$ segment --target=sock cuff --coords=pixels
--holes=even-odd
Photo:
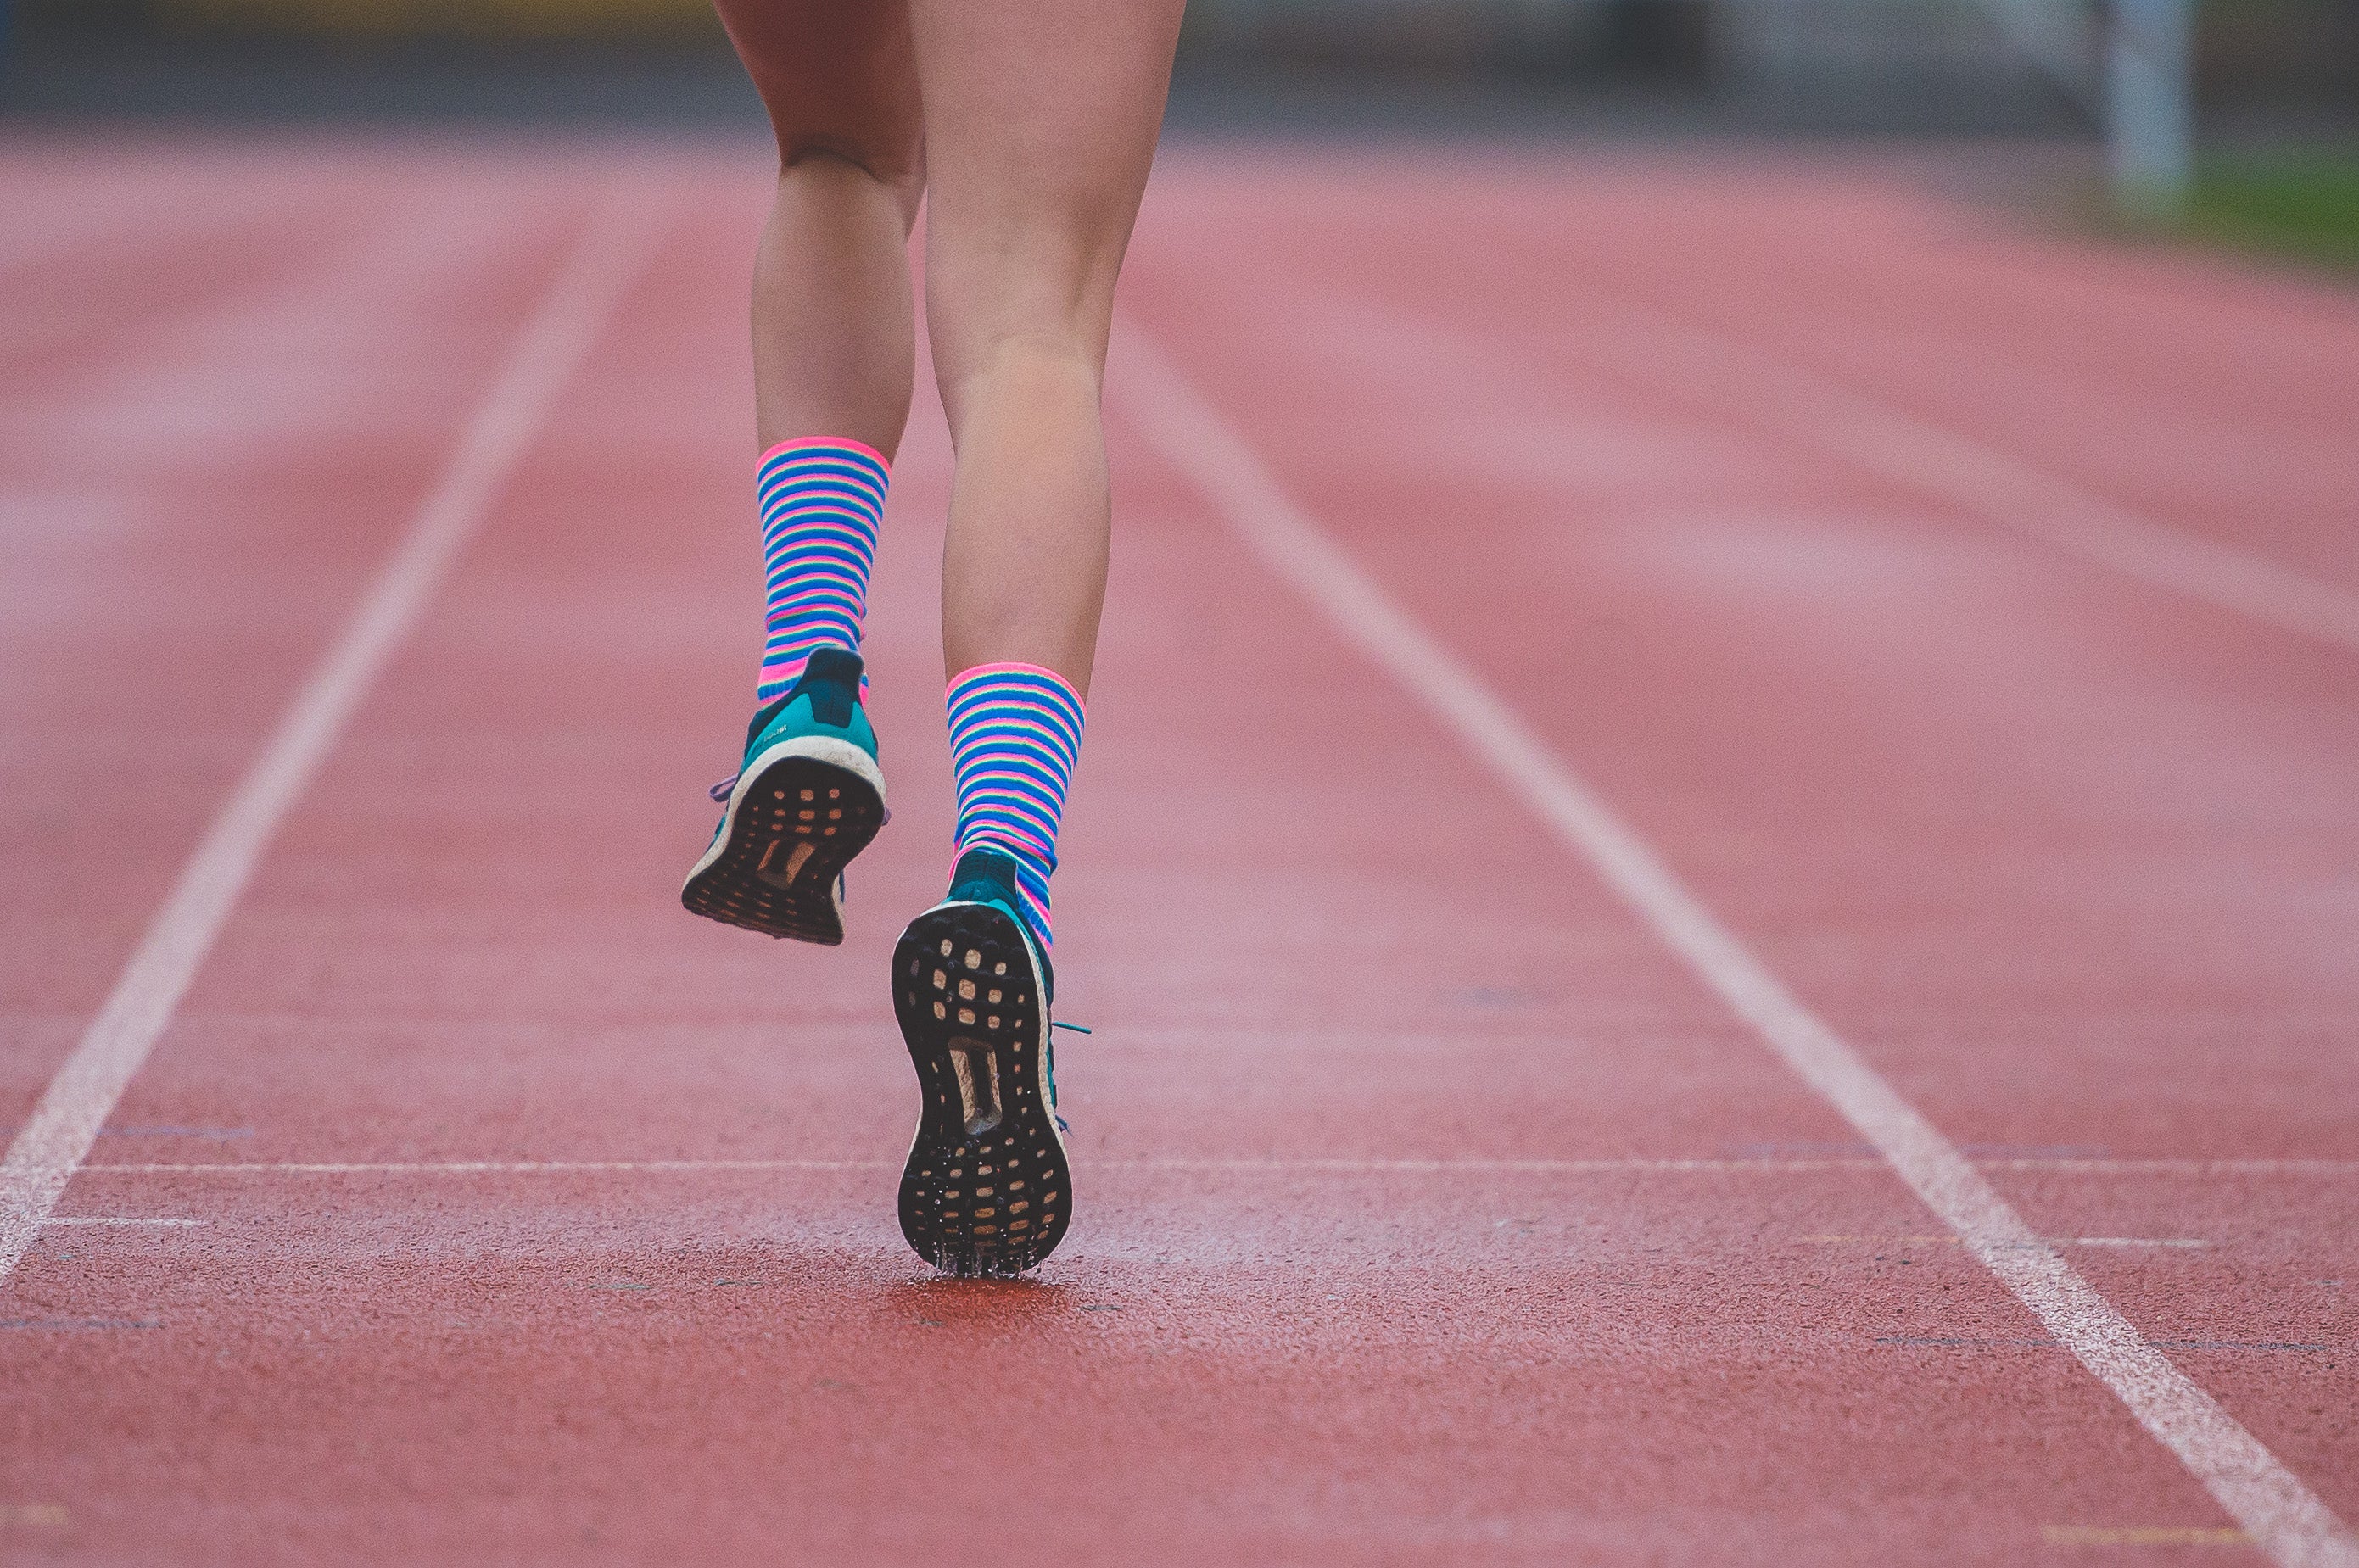
[[[1071,684],[1054,671],[1039,665],[1017,662],[1001,662],[976,665],[957,674],[945,686],[945,700],[954,702],[963,688],[990,677],[1015,676],[1033,678],[1049,684],[1052,690],[1070,703],[1077,715],[1086,716],[1085,701]]]
[[[762,707],[784,695],[801,676],[812,653],[831,647],[858,654],[857,647],[847,647],[841,642],[817,643],[775,660],[766,657],[757,676],[756,707]],[[870,691],[870,677],[864,665],[858,685],[861,699],[864,704]]]
[[[803,450],[832,450],[848,452],[870,460],[889,476],[891,461],[874,448],[854,438],[836,436],[814,436],[782,440],[764,450],[757,462],[757,468],[766,467],[779,456]]]

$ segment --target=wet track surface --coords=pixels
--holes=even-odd
[[[894,935],[940,891],[951,816],[933,589],[951,453],[926,397],[898,461],[866,644],[895,820],[854,867],[844,947],[788,946],[683,916],[675,890],[712,826],[702,788],[734,763],[759,626],[742,297],[766,169],[734,151],[646,151],[623,171],[582,155],[56,145],[0,156],[0,193],[36,220],[0,236],[0,1041],[8,1122],[32,1118],[222,806],[436,489],[599,204],[636,214],[648,245],[474,519],[475,530],[282,818],[201,967],[0,1300],[8,1560],[1325,1563],[2260,1561],[2236,1519],[1471,746],[1247,547],[1153,388],[1177,374],[1284,495],[1625,822],[1731,934],[1930,1124],[2119,1315],[2343,1519],[2359,1515],[2359,650],[2109,557],[2082,503],[2274,565],[2334,605],[2359,594],[2359,311],[2349,298],[2194,260],[2042,239],[1856,166],[1194,150],[1166,159],[1140,227],[1109,384],[1119,523],[1107,625],[1058,887],[1060,1054],[1078,1206],[1070,1238],[1029,1281],[942,1282],[899,1239],[892,1195],[916,1101],[883,975]]]

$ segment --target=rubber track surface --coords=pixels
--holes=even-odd
[[[1141,436],[1139,341],[1158,347],[1299,506],[1638,833],[1738,940],[1902,1095],[2149,1342],[2346,1519],[2359,1519],[2359,657],[2119,572],[1969,503],[1955,455],[1760,371],[1766,357],[2163,524],[2359,589],[2359,306],[2349,294],[2197,253],[2080,241],[1956,199],[1967,158],[1670,148],[1167,146],[1138,221],[1107,378],[1118,544],[1057,890],[1057,1007],[1097,1033],[1058,1044],[1071,1225],[1022,1278],[947,1279],[902,1233],[913,1074],[888,988],[897,938],[943,895],[953,831],[937,609],[952,449],[929,396],[897,454],[864,643],[895,816],[858,860],[839,948],[771,942],[682,913],[674,896],[714,826],[707,784],[740,752],[762,633],[744,327],[752,239],[777,186],[771,146],[70,137],[0,138],[0,1125],[26,1126],[247,768],[468,438],[469,419],[615,180],[643,180],[661,230],[643,273],[524,443],[473,537],[284,818],[147,1058],[0,1295],[0,1560],[12,1564],[973,1564],[2075,1568],[2264,1562],[2205,1489],[1498,778],[1234,535],[1215,496]]]

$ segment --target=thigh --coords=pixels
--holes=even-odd
[[[766,104],[777,135],[782,163],[788,166],[813,154],[830,155],[857,165],[880,180],[906,189],[913,211],[925,177],[923,116],[909,11],[906,0],[714,0],[721,19]]]
[[[947,379],[964,373],[963,358],[1006,336],[1081,333],[1101,356],[1114,283],[1153,157],[1179,29],[1182,0],[909,0],[923,96],[928,160],[928,284],[939,368]]]

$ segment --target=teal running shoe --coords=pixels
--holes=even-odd
[[[849,651],[826,646],[812,653],[802,675],[787,693],[758,711],[750,726],[742,770],[711,791],[725,808],[711,843],[686,880],[681,897],[689,912],[776,936],[834,946],[842,943],[842,871],[889,818],[875,736],[859,699],[863,661]]]
[[[1071,1205],[1063,1123],[1056,1112],[1050,1011],[1054,975],[1021,910],[1012,856],[978,848],[961,856],[946,899],[911,922],[895,949],[892,974],[896,1014],[919,1076],[923,1104],[899,1190],[899,1219],[905,1238],[920,1257],[954,1276],[1017,1274],[1048,1258],[1067,1232]]]

